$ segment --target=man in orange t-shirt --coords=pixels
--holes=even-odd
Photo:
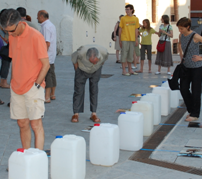
[[[34,132],[35,136],[35,147],[42,150],[44,143],[44,131],[41,117],[42,118],[44,114],[45,110],[44,103],[44,90],[45,84],[44,79],[50,66],[47,51],[47,49],[44,37],[36,30],[29,26],[26,22],[22,22],[19,12],[13,9],[9,9],[4,11],[0,18],[1,24],[4,30],[9,33],[9,55],[12,60],[12,68],[11,91],[11,99],[10,108],[11,118],[17,120],[18,125],[20,129],[20,133],[22,145],[23,149],[27,149],[31,147],[31,132],[30,125]]]

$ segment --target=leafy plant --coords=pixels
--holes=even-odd
[[[97,0],[66,0],[66,2],[70,4],[71,8],[76,12],[78,16],[89,24],[91,25],[95,25],[99,23],[99,16],[98,18],[99,13],[98,2]]]

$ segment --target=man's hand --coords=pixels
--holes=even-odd
[[[78,62],[74,64],[73,63],[75,71],[77,70],[78,66]]]
[[[42,67],[37,79],[35,82],[38,84],[41,84],[45,78],[46,75],[50,67],[49,60],[49,58],[43,58],[45,59],[40,59],[42,63]]]
[[[198,61],[202,61],[202,57],[197,55],[195,55],[192,57],[192,61],[197,62]]]
[[[137,39],[135,45],[136,46],[138,46],[139,45]]]

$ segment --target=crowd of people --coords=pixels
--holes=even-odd
[[[139,22],[139,18],[134,15],[134,9],[133,5],[126,5],[126,12],[127,16],[120,15],[119,20],[116,24],[114,30],[114,36],[116,55],[117,60],[116,63],[122,63],[122,75],[128,76],[132,75],[136,75],[143,72],[144,61],[145,59],[145,54],[147,54],[148,63],[149,65],[148,72],[151,73],[152,55],[152,42],[151,38],[152,34],[157,34],[159,37],[160,43],[166,41],[165,50],[163,53],[157,53],[155,64],[158,65],[158,71],[154,74],[159,75],[161,72],[161,67],[168,67],[167,75],[171,75],[170,68],[173,64],[171,46],[170,40],[173,36],[173,29],[169,22],[169,15],[163,15],[161,19],[162,24],[161,24],[157,33],[153,28],[151,28],[149,19],[144,19],[141,25]],[[133,72],[132,69],[136,69],[140,62],[140,70]],[[131,24],[127,24],[127,21],[132,21],[136,25]],[[121,52],[121,62],[119,59],[119,52]],[[128,74],[125,70],[125,67],[128,67]],[[142,45],[140,50],[139,45]],[[140,41],[140,35],[141,37],[141,44]],[[141,62],[138,60],[141,59]]]
[[[57,82],[56,84],[55,66],[54,66],[56,55],[56,29],[53,23],[49,19],[48,11],[40,10],[37,15],[38,22],[41,26],[41,30],[31,21],[31,17],[27,15],[25,8],[20,7],[16,9],[5,9],[1,11],[0,16],[0,55],[3,49],[9,49],[8,56],[12,64],[12,72],[10,85],[7,80],[10,65],[9,61],[1,55],[2,63],[0,73],[1,79],[0,86],[11,90],[10,113],[11,119],[17,120],[20,131],[21,142],[24,149],[30,148],[31,144],[31,128],[34,132],[35,136],[35,147],[43,150],[44,140],[44,133],[42,120],[45,110],[44,103],[51,103],[51,101],[56,99],[55,93]],[[165,50],[157,53],[155,64],[158,65],[158,71],[154,74],[159,75],[161,72],[161,67],[166,67],[168,75],[171,75],[170,68],[173,64],[170,39],[173,37],[173,29],[169,22],[169,16],[163,15],[161,19],[162,23],[159,28],[158,32],[151,28],[149,19],[144,19],[141,26],[139,20],[134,14],[134,6],[129,4],[125,6],[126,16],[120,15],[120,22],[117,22],[114,29],[114,37],[117,61],[116,62],[122,64],[122,75],[126,76],[135,75],[143,72],[145,56],[146,51],[149,64],[148,72],[151,73],[152,55],[151,51],[152,44],[151,37],[153,33],[159,35],[159,43],[165,43]],[[98,85],[101,75],[102,67],[104,63],[108,58],[108,53],[106,48],[99,45],[87,45],[81,46],[71,57],[75,72],[73,102],[73,115],[70,122],[79,123],[79,113],[84,112],[84,104],[85,86],[87,79],[89,79],[90,107],[91,114],[90,119],[94,122],[101,122],[96,113],[98,101]],[[197,46],[199,42],[202,42],[202,36],[195,34],[188,50],[184,65],[188,70],[188,77],[180,79],[180,89],[189,113],[185,121],[193,121],[198,119],[200,113],[202,70],[202,57],[199,56],[199,52]],[[181,18],[177,23],[180,33],[179,40],[180,57],[182,58],[190,37],[194,32],[190,30],[191,22],[189,18]],[[141,58],[141,66],[139,71],[132,71],[137,68],[137,64]],[[138,45],[141,44],[141,53]],[[190,92],[190,84],[192,84],[192,89]],[[118,58],[121,51],[121,59]],[[125,71],[128,66],[128,72]],[[1,100],[0,104],[4,104]]]

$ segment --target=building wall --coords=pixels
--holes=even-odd
[[[99,4],[100,11],[99,18],[100,20],[98,25],[93,27],[84,22],[75,14],[74,18],[73,27],[73,49],[74,51],[80,47],[81,45],[90,44],[98,44],[103,46],[108,49],[109,54],[110,53],[115,53],[114,47],[115,43],[111,40],[111,35],[113,30],[116,23],[119,19],[119,15],[123,14],[124,16],[125,12],[125,0],[100,0],[98,6]],[[93,37],[95,38],[95,42],[93,42]],[[88,36],[86,36],[86,31],[88,34]],[[110,48],[110,44],[111,42],[111,46]]]
[[[151,23],[151,26],[157,31],[159,31],[159,27],[161,24],[161,16],[166,14],[170,16],[171,14],[171,0],[156,0],[156,23],[152,23],[152,0],[140,0],[142,1],[136,0],[126,0],[126,2],[134,5],[135,13],[138,18],[139,18],[141,25],[144,18],[145,19],[149,19]],[[190,17],[190,1],[192,0],[178,0],[178,12],[179,18],[184,17]],[[171,43],[175,40],[179,38],[179,32],[177,27],[176,26],[176,22],[171,22],[170,24],[172,25],[173,29],[173,38],[171,39]],[[157,35],[153,35],[152,38],[152,51],[155,52],[156,52],[156,46],[158,42],[159,39]]]
[[[93,37],[95,37],[95,44],[99,44],[107,48],[110,53],[115,53],[114,47],[114,43],[111,39],[111,34],[118,19],[119,15],[124,14],[125,12],[125,0],[100,0],[98,5],[100,8],[100,13],[99,17],[101,22],[95,27],[90,26],[82,20],[71,10],[70,6],[66,4],[65,0],[56,0],[58,1],[50,0],[33,0],[35,1],[27,0],[11,0],[7,1],[0,1],[0,5],[1,9],[8,8],[13,8],[15,9],[20,6],[27,8],[27,14],[31,16],[34,23],[38,25],[37,18],[37,12],[42,9],[49,11],[50,19],[56,27],[57,31],[57,50],[58,54],[65,55],[69,55],[78,48],[82,45],[89,44],[93,44]],[[88,33],[88,37],[86,37],[86,30]],[[111,42],[111,48],[110,44]]]
[[[8,8],[13,8],[15,9],[20,6],[26,8],[27,12],[27,14],[31,16],[32,20],[32,22],[38,25],[38,26],[40,30],[40,26],[37,21],[37,15],[38,11],[43,9],[49,12],[50,19],[56,27],[57,31],[57,50],[58,54],[69,54],[72,52],[73,40],[72,34],[73,24],[73,20],[74,14],[70,7],[71,6],[66,5],[66,2],[63,0],[57,0],[57,2],[52,0],[33,0],[35,1],[27,0],[11,0],[7,1],[0,1],[0,5],[1,9]]]

